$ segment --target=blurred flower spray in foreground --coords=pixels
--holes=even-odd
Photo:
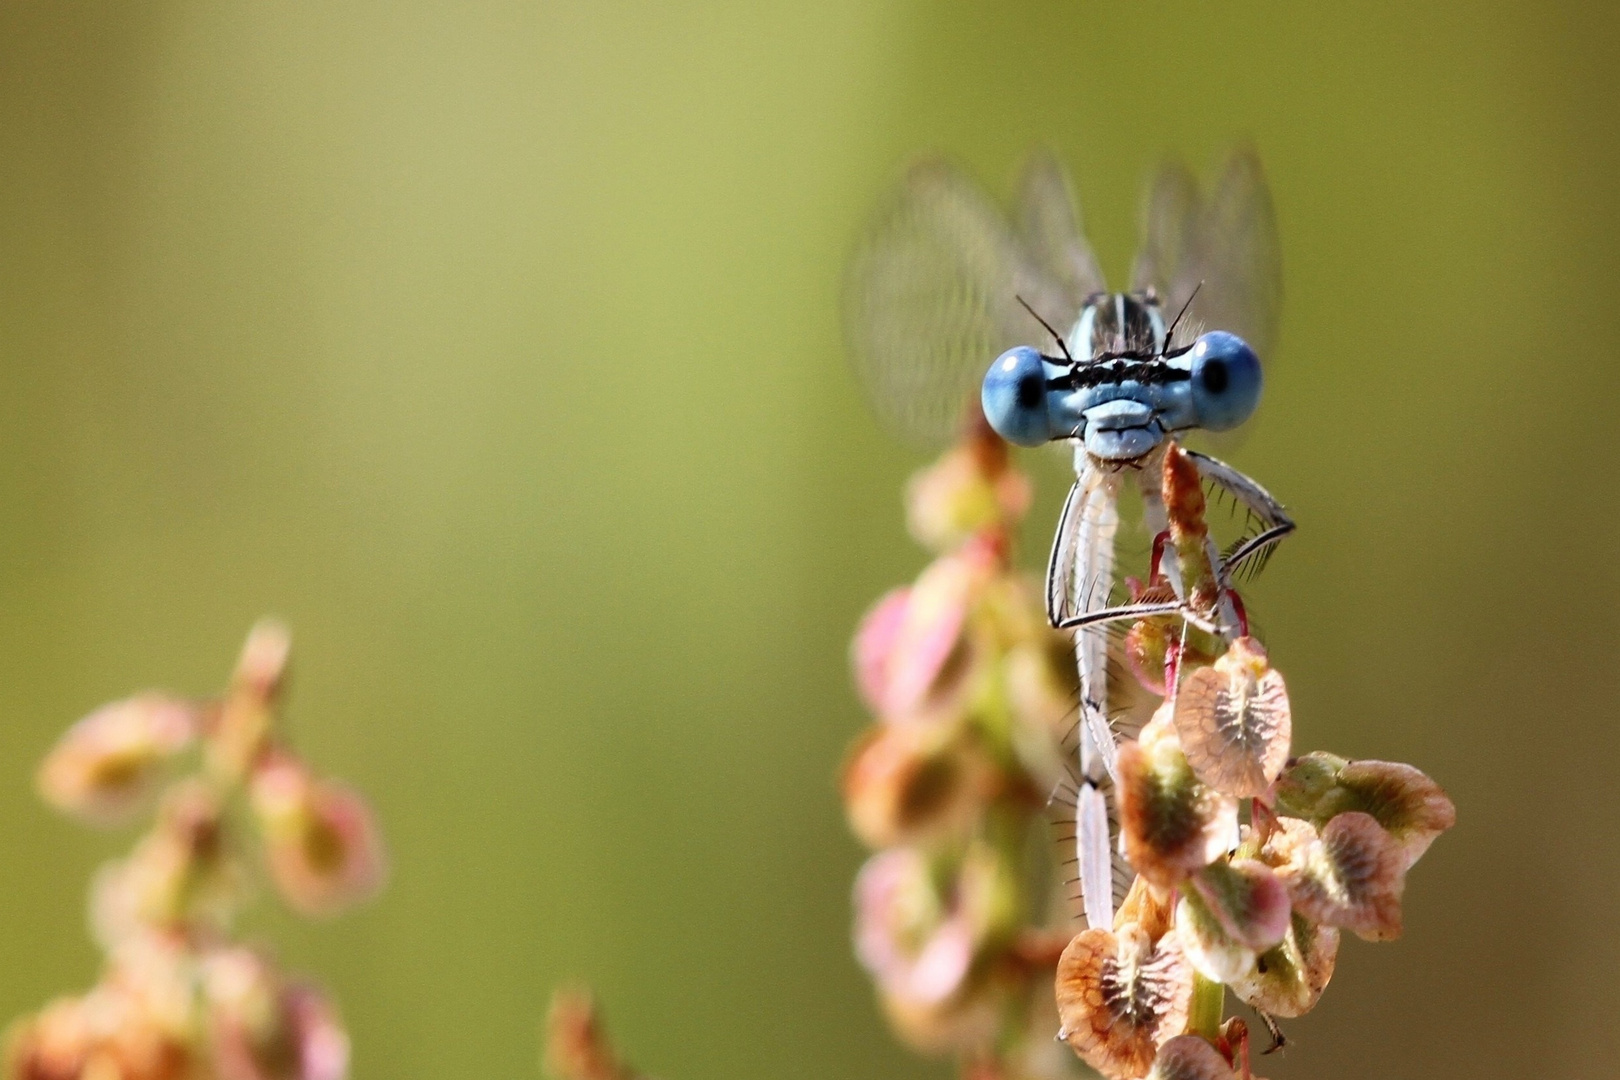
[[[1246,1024],[1224,1015],[1226,990],[1252,1007],[1277,1039],[1273,1017],[1298,1017],[1313,1008],[1332,975],[1341,930],[1375,942],[1399,936],[1405,874],[1455,815],[1439,786],[1410,765],[1291,753],[1291,716],[1283,678],[1243,625],[1224,636],[1210,617],[1224,601],[1242,613],[1204,522],[1204,495],[1196,469],[1174,444],[1159,459],[1171,529],[1158,539],[1147,580],[1129,580],[1133,600],[1163,601],[1177,596],[1165,571],[1171,552],[1182,578],[1183,612],[1140,619],[1110,643],[1116,662],[1136,676],[1115,711],[1151,719],[1119,747],[1118,839],[1130,885],[1112,927],[1054,934],[1069,918],[1029,864],[1036,817],[1068,766],[1062,738],[1074,725],[1076,698],[1071,644],[1048,628],[1039,592],[1009,564],[1010,534],[1029,503],[1029,488],[994,435],[980,428],[912,480],[906,497],[910,531],[939,555],[913,585],[884,595],[863,619],[852,648],[857,686],[878,721],[856,742],[844,775],[845,804],[853,831],[875,850],[855,882],[855,948],[898,1035],[921,1052],[954,1054],[973,1079],[1066,1076],[1075,1068],[1053,1031],[1086,1063],[1112,1080],[1227,1080],[1251,1076]]]
[[[53,748],[39,771],[43,799],[68,815],[102,826],[124,823],[156,799],[155,822],[127,857],[104,866],[95,876],[90,897],[92,931],[106,958],[100,981],[82,996],[61,998],[12,1026],[4,1070],[10,1080],[343,1080],[348,1071],[348,1040],[332,1004],[318,988],[282,973],[268,953],[233,938],[233,923],[252,892],[250,867],[258,860],[289,907],[307,916],[328,916],[377,893],[385,874],[380,836],[365,801],[347,787],[317,775],[279,738],[275,722],[289,651],[287,631],[269,621],[253,628],[224,696],[197,702],[151,692],[105,706],[74,725]],[[195,749],[191,770],[171,780],[178,759]]]
[[[878,721],[856,740],[845,768],[842,786],[851,827],[876,853],[862,868],[855,886],[855,946],[895,1031],[923,1053],[954,1053],[973,1077],[1065,1075],[1074,1060],[1050,1039],[1058,1022],[1049,988],[1068,936],[1061,890],[1041,844],[1048,795],[1065,775],[1062,745],[1078,691],[1070,641],[1048,627],[1037,584],[1011,566],[1012,533],[1031,502],[1028,480],[1011,466],[1006,445],[984,426],[910,481],[905,503],[912,536],[939,555],[914,583],[883,596],[863,620],[852,648],[858,691]]]

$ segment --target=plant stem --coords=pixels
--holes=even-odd
[[[1201,1036],[1213,1043],[1218,1035],[1224,1012],[1225,985],[1195,973],[1192,999],[1189,1014],[1188,1031]]]

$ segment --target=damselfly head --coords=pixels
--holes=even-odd
[[[1129,463],[1145,457],[1176,432],[1197,428],[1220,431],[1237,427],[1253,414],[1262,393],[1263,375],[1257,354],[1243,339],[1221,330],[1201,333],[1190,346],[1164,351],[1167,335],[1153,307],[1137,305],[1154,316],[1152,346],[1120,352],[1104,352],[1084,361],[1046,356],[1026,345],[1001,354],[982,383],[981,402],[986,419],[1001,437],[1017,445],[1036,446],[1051,440],[1078,439],[1090,457],[1100,462]],[[1089,340],[1131,344],[1131,339],[1092,330],[1108,310],[1129,320],[1132,308],[1119,296],[1090,305],[1077,324],[1070,348]]]

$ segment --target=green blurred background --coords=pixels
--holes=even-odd
[[[841,264],[869,208],[918,151],[948,151],[1002,191],[1025,151],[1049,143],[1073,169],[1105,268],[1124,274],[1142,177],[1166,151],[1206,163],[1238,137],[1257,141],[1275,188],[1286,258],[1286,313],[1262,422],[1233,458],[1287,502],[1303,526],[1248,595],[1294,695],[1297,746],[1417,762],[1452,791],[1461,821],[1414,873],[1399,944],[1348,944],[1319,1012],[1288,1027],[1298,1045],[1262,1067],[1271,1077],[1612,1076],[1620,1049],[1616,661],[1615,331],[1620,36],[1614,11],[1587,4],[924,3],[85,3],[12,0],[0,10],[0,1016],[93,979],[80,899],[91,867],[129,838],[86,835],[36,803],[30,771],[58,730],[97,703],[147,685],[211,691],[256,615],[279,612],[297,632],[296,739],[320,762],[373,795],[392,845],[394,881],[379,904],[329,925],[265,919],[286,957],[334,987],[353,1029],[358,1077],[531,1077],[547,988],[570,976],[598,985],[628,1052],[668,1080],[941,1077],[893,1045],[848,948],[847,886],[861,856],[842,825],[833,779],[842,748],[864,720],[846,679],[845,640],[867,602],[923,563],[901,530],[897,491],[920,456],[889,441],[868,416],[841,352],[836,302]],[[1046,463],[1035,532],[1045,533],[1062,468]]]

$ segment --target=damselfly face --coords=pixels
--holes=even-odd
[[[1258,404],[1262,381],[1259,359],[1242,339],[1220,330],[1204,334],[1188,345],[1173,348],[1170,338],[1176,324],[1166,327],[1156,296],[1148,292],[1131,294],[1098,294],[1087,300],[1069,337],[1058,342],[1064,354],[1055,358],[1023,345],[1007,351],[992,364],[981,389],[981,403],[987,420],[1000,436],[1018,445],[1033,446],[1055,440],[1080,439],[1089,455],[1104,462],[1132,462],[1150,453],[1173,433],[1193,428],[1224,430],[1241,424]]]
[[[1109,292],[1082,233],[1066,176],[1053,158],[1038,155],[1027,167],[1010,220],[960,172],[943,164],[919,165],[877,219],[852,265],[845,302],[852,357],[880,416],[902,434],[936,445],[957,436],[978,405],[1002,437],[1025,446],[1072,438],[1103,463],[1130,461],[1150,452],[1175,433],[1191,428],[1226,429],[1243,422],[1258,403],[1261,383],[1258,355],[1267,348],[1280,300],[1280,262],[1269,193],[1256,156],[1244,150],[1232,156],[1213,191],[1202,197],[1189,170],[1175,163],[1161,168],[1148,192],[1143,239],[1128,292]],[[1199,337],[1188,331],[1194,324],[1211,331]]]

